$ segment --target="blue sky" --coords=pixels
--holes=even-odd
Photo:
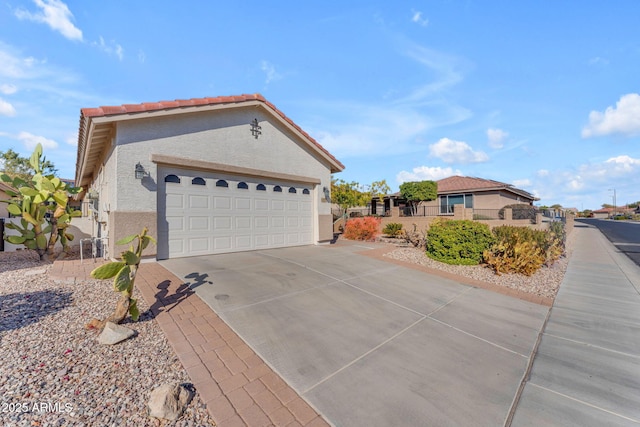
[[[346,165],[339,178],[364,184],[385,179],[395,192],[402,181],[442,178],[455,174],[505,181],[539,196],[540,204],[593,209],[610,202],[615,188],[618,204],[640,200],[640,33],[637,28],[640,5],[636,0],[563,2],[549,1],[325,1],[319,2],[211,1],[113,1],[4,0],[0,8],[0,150],[12,148],[27,157],[39,141],[63,177],[74,178],[80,108],[260,92]]]

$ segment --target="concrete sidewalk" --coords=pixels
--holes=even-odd
[[[564,279],[543,332],[528,380],[525,384],[512,420],[512,426],[638,426],[640,422],[640,269],[627,257],[616,249],[595,227],[576,223],[574,250]]]

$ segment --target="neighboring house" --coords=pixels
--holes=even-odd
[[[594,210],[591,215],[593,218],[604,219],[608,218],[612,216],[613,208],[601,208],[603,209]]]
[[[533,205],[533,201],[540,200],[527,191],[516,188],[512,185],[497,181],[473,177],[453,176],[437,181],[437,200],[420,203],[429,211],[428,215],[443,215],[452,214],[455,205],[463,205],[467,208],[492,210],[500,209],[507,205],[514,204],[522,204]],[[392,206],[403,208],[407,204],[398,192],[385,197],[384,204],[384,212],[389,212]],[[372,213],[382,214],[378,211],[383,206],[375,206],[381,202],[374,199],[372,203]]]
[[[466,208],[483,209],[500,209],[506,205],[515,204],[527,204],[533,206],[533,201],[540,200],[527,191],[519,189],[510,184],[492,180],[472,177],[453,176],[438,181],[438,200],[437,204],[440,208],[442,213],[449,212],[453,212],[453,206],[457,204],[464,204]]]
[[[630,215],[636,213],[637,209],[630,208],[626,206],[622,207],[615,207],[617,208],[610,207],[604,208],[597,210],[592,211],[592,217],[602,219],[610,218],[614,216],[619,214],[626,215]]]
[[[136,233],[146,226],[159,243],[146,251],[158,259],[313,244],[329,241],[333,238],[331,207],[327,195],[331,186],[331,174],[345,169],[341,163],[310,136],[260,94],[81,109],[75,183],[85,190],[81,196],[91,208],[91,215],[99,225],[94,234],[108,239],[109,254],[116,255],[115,242],[125,236]]]

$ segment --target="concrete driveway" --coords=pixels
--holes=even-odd
[[[503,425],[510,412],[549,308],[470,286],[363,255],[376,245],[339,244],[328,246],[310,246],[177,259],[162,261],[162,265],[186,281],[207,304],[259,355],[332,424],[342,426],[443,425],[490,426]]]

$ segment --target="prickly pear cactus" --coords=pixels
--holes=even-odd
[[[0,179],[16,190],[7,192],[11,199],[3,202],[9,203],[7,209],[11,215],[21,218],[19,224],[7,223],[6,228],[14,230],[20,233],[4,237],[8,242],[13,244],[22,245],[37,252],[41,259],[53,254],[56,242],[60,241],[64,250],[68,250],[68,243],[75,237],[66,231],[72,218],[81,216],[81,212],[72,210],[68,203],[69,195],[78,193],[82,188],[72,187],[53,175],[42,175],[43,165],[46,159],[42,155],[42,146],[38,144],[30,159],[30,164],[36,174],[29,181],[18,177],[13,178],[5,174],[0,175]]]
[[[137,239],[136,249],[131,244],[128,251],[122,252],[121,257],[121,261],[115,261],[104,264],[91,272],[92,277],[98,279],[108,279],[113,278],[113,285],[114,291],[122,293],[120,299],[113,314],[107,319],[103,321],[92,321],[91,324],[102,326],[108,321],[115,323],[119,323],[125,318],[127,314],[131,314],[132,320],[137,321],[139,315],[139,311],[137,307],[137,300],[132,298],[135,278],[142,256],[144,249],[151,243],[156,243],[155,239],[147,234],[148,229],[145,227],[140,234],[128,236],[116,242],[116,245],[124,245],[129,244]]]

